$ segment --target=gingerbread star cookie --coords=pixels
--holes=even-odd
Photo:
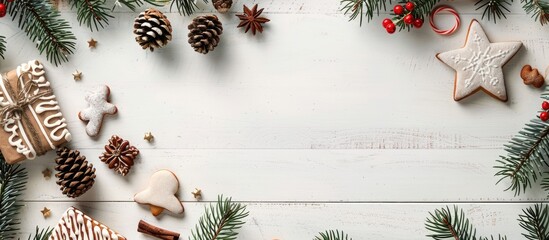
[[[514,55],[522,46],[522,42],[505,42],[491,43],[485,33],[481,26],[476,20],[472,20],[467,35],[465,46],[462,48],[437,54],[437,58],[455,70],[456,74],[454,86],[454,100],[459,101],[471,95],[479,90],[482,90],[493,97],[502,101],[507,101],[507,96],[502,68]]]
[[[87,122],[86,129],[86,133],[90,136],[96,136],[99,132],[101,128],[103,119],[106,114],[112,115],[117,113],[117,108],[115,105],[108,102],[110,93],[109,87],[105,85],[100,85],[94,92],[90,92],[86,95],[85,99],[88,103],[88,107],[77,114],[81,120]]]
[[[168,170],[161,170],[154,173],[151,177],[148,185],[145,189],[134,196],[134,201],[141,204],[148,204],[151,212],[154,216],[160,215],[165,210],[175,213],[180,214],[184,212],[184,208],[180,201],[175,195],[178,191],[179,187],[179,181],[174,173]]]

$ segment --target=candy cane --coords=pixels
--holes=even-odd
[[[460,19],[459,15],[456,10],[451,7],[447,6],[439,6],[434,9],[433,10],[430,15],[429,18],[430,25],[434,32],[441,35],[450,35],[452,34],[459,28],[460,24]],[[441,12],[447,12],[451,14],[455,17],[455,23],[453,27],[449,29],[445,30],[438,29],[435,24],[434,21],[434,16]]]

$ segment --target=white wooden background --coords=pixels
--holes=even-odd
[[[471,0],[446,2],[461,12],[463,25],[455,35],[447,37],[434,34],[427,24],[420,30],[390,35],[379,24],[388,13],[361,27],[340,13],[338,0],[236,0],[231,14],[219,15],[225,28],[220,46],[207,56],[196,54],[187,43],[187,26],[191,18],[168,12],[174,29],[174,40],[165,48],[152,53],[141,50],[134,40],[131,24],[138,13],[122,10],[105,30],[93,33],[78,25],[74,12],[62,6],[62,15],[69,20],[78,39],[77,50],[68,63],[58,67],[45,63],[49,77],[74,137],[71,146],[82,151],[97,169],[97,181],[92,190],[76,200],[63,197],[53,179],[45,180],[40,172],[47,167],[54,168],[54,153],[23,164],[29,170],[30,180],[24,198],[22,238],[37,226],[54,226],[67,206],[76,206],[131,239],[151,239],[135,231],[140,218],[180,233],[186,238],[208,203],[216,200],[218,194],[224,194],[247,204],[251,215],[238,238],[243,240],[312,239],[317,232],[329,229],[342,229],[356,239],[427,239],[424,223],[429,211],[454,204],[464,209],[481,234],[505,234],[511,239],[523,239],[516,220],[522,209],[547,198],[538,186],[517,198],[512,192],[505,192],[508,182],[495,186],[494,165],[506,141],[540,110],[539,90],[523,85],[518,73],[525,63],[544,71],[548,64],[549,29],[534,22],[515,2],[508,17],[497,24],[485,20],[481,22],[492,41],[521,40],[525,47],[504,67],[509,102],[502,103],[480,92],[459,103],[452,99],[454,71],[435,59],[435,53],[462,46],[469,20],[480,17]],[[145,207],[132,202],[133,194],[143,188],[152,172],[165,168],[174,171],[181,181],[181,195],[186,211],[183,217],[164,215],[156,220]],[[95,139],[88,137],[76,113],[86,106],[83,94],[97,84],[108,84],[112,91],[112,102],[119,107],[119,115],[106,119],[101,135]],[[129,140],[141,150],[140,158],[127,177],[118,176],[97,159],[103,146],[113,133]],[[0,61],[0,71],[6,71],[25,61],[36,58],[44,60],[24,34],[6,17],[0,20],[0,32],[8,37],[7,59]],[[235,27],[239,23],[232,13],[258,1],[270,20],[264,34],[254,37]],[[196,187],[203,189],[204,201],[196,202],[190,192]],[[150,130],[156,137],[152,145],[143,140],[143,134]],[[83,80],[75,82],[70,74],[77,69],[84,73]],[[52,208],[52,217],[44,219],[39,210],[44,207]],[[86,41],[92,37],[100,41],[96,49],[89,49]],[[450,16],[441,16],[442,24],[450,25]],[[213,6],[198,3],[207,12],[212,12]]]

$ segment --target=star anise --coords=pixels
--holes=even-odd
[[[244,13],[242,14],[236,14],[236,15],[241,21],[239,25],[237,26],[238,28],[243,27],[245,27],[245,31],[246,33],[251,29],[253,35],[255,35],[258,30],[261,34],[263,32],[263,28],[262,24],[263,24],[270,21],[270,20],[264,17],[260,17],[264,9],[257,10],[258,6],[256,3],[251,10],[246,6],[244,4],[243,9]]]
[[[129,142],[115,135],[113,135],[109,141],[109,144],[105,145],[105,152],[100,156],[100,160],[106,163],[110,169],[112,169],[116,172],[124,176],[128,173],[130,169],[134,164],[134,160],[137,156],[139,154],[139,150],[133,146],[131,146]]]

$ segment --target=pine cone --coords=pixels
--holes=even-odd
[[[92,164],[88,164],[85,156],[81,155],[78,150],[72,150],[64,147],[57,150],[58,157],[56,159],[57,166],[54,168],[59,172],[55,175],[58,179],[57,184],[61,186],[62,193],[69,197],[74,198],[81,195],[91,188],[94,184],[96,175],[95,174],[95,169]]]
[[[225,13],[231,8],[233,1],[234,0],[213,0],[213,4],[216,10],[220,13]]]
[[[201,53],[206,54],[211,51],[217,46],[220,40],[220,35],[222,34],[223,30],[222,24],[219,20],[216,15],[207,15],[205,16],[199,16],[193,19],[193,22],[187,28],[191,31],[188,35],[189,39],[188,41],[195,51]]]
[[[105,152],[99,157],[101,161],[106,163],[110,169],[112,169],[116,172],[124,176],[129,172],[130,168],[134,165],[134,161],[138,154],[139,154],[139,150],[133,146],[131,146],[129,142],[119,137],[120,136],[113,135],[109,141],[109,145],[105,145]]]
[[[144,50],[148,48],[152,51],[157,48],[160,48],[166,45],[172,38],[172,28],[170,22],[164,14],[158,10],[151,8],[143,12],[135,19],[133,32],[137,35],[135,39],[141,46]]]

